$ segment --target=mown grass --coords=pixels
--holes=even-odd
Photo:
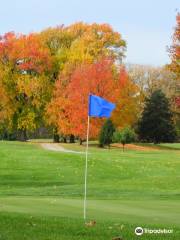
[[[180,219],[180,187],[179,183],[180,177],[180,151],[176,150],[162,149],[158,151],[139,151],[127,150],[123,153],[121,149],[99,149],[94,146],[90,148],[88,167],[88,219],[95,219],[97,223],[96,227],[90,228],[84,227],[83,213],[84,168],[85,154],[79,154],[55,152],[42,149],[38,144],[30,143],[8,142],[0,142],[0,149],[0,239],[9,240],[21,240],[31,239],[38,240],[95,239],[111,239],[116,236],[120,236],[124,239],[132,240],[137,238],[134,232],[134,228],[140,225],[149,228],[173,228],[175,233],[168,235],[144,235],[140,237],[144,239],[180,239],[180,229],[179,225]],[[83,151],[85,146],[74,145],[71,144],[67,145],[62,145],[70,149]]]
[[[180,143],[163,143],[159,144],[147,143],[137,143],[137,145],[143,146],[147,146],[152,148],[152,149],[167,150],[180,150]]]

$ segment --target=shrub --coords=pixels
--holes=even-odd
[[[105,147],[103,146],[108,145],[110,147],[111,142],[112,144],[113,134],[115,130],[115,128],[111,120],[109,119],[107,119],[101,129],[100,135],[99,138],[99,146],[101,147]]]
[[[127,127],[125,128],[120,131],[118,130],[114,132],[113,137],[113,141],[119,143],[121,143],[123,146],[123,152],[124,150],[125,144],[131,143],[135,141],[136,137],[135,133],[133,129],[129,127]]]

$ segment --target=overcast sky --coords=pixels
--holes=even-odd
[[[159,65],[163,65],[169,62],[168,54],[166,50],[166,46],[171,44],[171,39],[175,22],[175,18],[176,12],[180,5],[178,0],[25,0],[0,0],[0,34],[11,31],[26,33],[38,31],[51,26],[56,26],[62,24],[68,25],[78,21],[83,21],[89,23],[97,22],[98,23],[108,23],[112,25],[115,30],[120,32],[127,43],[126,62],[142,64]]]

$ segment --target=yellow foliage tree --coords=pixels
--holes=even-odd
[[[118,78],[119,84],[119,89],[117,93],[114,93],[118,95],[117,100],[116,108],[115,109],[112,116],[112,119],[116,127],[120,128],[120,129],[125,127],[134,125],[137,121],[138,117],[140,113],[141,95],[138,87],[129,79],[128,75],[124,66],[122,66],[119,73],[119,80]]]

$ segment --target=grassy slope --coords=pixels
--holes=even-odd
[[[42,149],[36,145],[30,143],[26,144],[15,142],[1,142],[0,147],[0,222],[1,220],[0,231],[1,239],[8,240],[34,239],[38,240],[51,239],[110,239],[114,236],[121,235],[127,239],[135,239],[134,230],[135,226],[140,225],[148,227],[173,227],[175,232],[173,235],[173,239],[179,239],[180,233],[179,225],[180,213],[180,204],[179,200],[180,196],[179,176],[180,168],[180,152],[176,150],[166,150],[149,152],[127,151],[124,154],[120,149],[106,150],[101,150],[94,147],[90,148],[89,160],[88,195],[88,216],[92,219],[97,219],[98,223],[95,228],[88,229],[83,227],[82,212],[83,180],[84,162],[84,154],[78,154],[62,153],[47,151]],[[149,236],[145,235],[142,239],[164,239],[164,236]],[[79,146],[70,145],[67,147],[79,150]],[[166,236],[166,239],[172,239],[172,235]]]

